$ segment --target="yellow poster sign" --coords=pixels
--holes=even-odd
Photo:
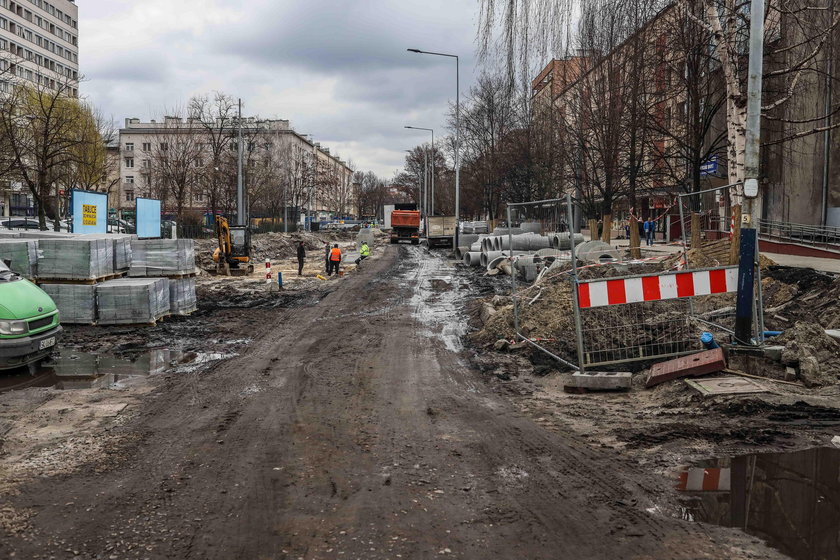
[[[97,226],[97,205],[82,204],[82,226]]]

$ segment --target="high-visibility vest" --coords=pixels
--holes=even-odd
[[[367,244],[363,244],[360,251],[360,255],[364,257],[368,257],[370,254],[370,250],[368,245]]]
[[[339,248],[333,248],[331,251],[330,256],[330,260],[333,261],[340,261],[341,259],[341,252]]]

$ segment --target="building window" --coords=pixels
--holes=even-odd
[[[161,143],[160,146],[160,150],[163,151],[167,151],[168,149],[168,144],[166,143]]]
[[[143,159],[142,162],[142,167],[145,169],[149,169],[151,166],[151,161],[148,159]]]
[[[126,202],[130,202],[134,201],[134,192],[132,191],[126,191],[125,194],[125,198]]]
[[[125,167],[128,168],[134,168],[134,158],[132,157],[128,157],[126,158],[125,159]]]
[[[125,146],[125,150],[128,151],[133,151],[134,149],[134,144],[132,143],[126,143]]]
[[[145,142],[142,145],[142,150],[146,152],[150,152],[152,148],[151,147],[151,143]]]
[[[128,184],[134,184],[134,176],[126,176],[125,181]]]

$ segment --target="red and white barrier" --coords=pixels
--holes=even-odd
[[[624,279],[606,279],[580,283],[578,287],[578,300],[580,308],[585,308],[673,299],[732,292],[737,291],[738,266],[699,271],[674,272]]]
[[[681,491],[706,491],[729,492],[731,488],[731,468],[711,468],[693,467],[681,473],[677,489]]]
[[[272,277],[271,264],[270,260],[266,260],[265,265],[266,272],[265,281],[268,284],[272,282]]]

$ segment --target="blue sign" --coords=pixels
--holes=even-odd
[[[700,167],[701,175],[712,175],[718,173],[718,160],[717,155],[713,155],[701,163]]]
[[[136,231],[139,238],[161,238],[161,204],[160,200],[141,198],[136,198]]]
[[[77,190],[71,190],[72,226],[73,233],[92,234],[107,234],[108,204],[108,194],[89,191]]]

